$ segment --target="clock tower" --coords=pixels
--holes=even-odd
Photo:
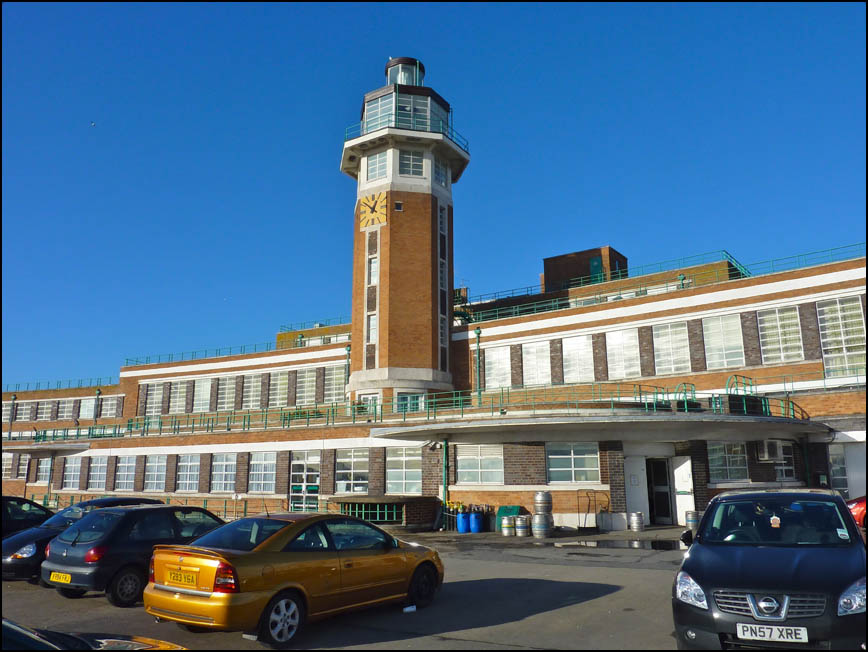
[[[469,143],[453,130],[451,107],[441,95],[423,84],[425,69],[418,59],[402,57],[388,60],[385,71],[387,84],[364,95],[359,123],[347,129],[340,169],[358,182],[353,224],[354,244],[351,354],[348,390],[352,401],[383,404],[395,400],[396,409],[425,409],[420,395],[453,390],[450,353],[453,283],[452,187],[469,163]]]

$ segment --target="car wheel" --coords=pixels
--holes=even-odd
[[[277,648],[285,648],[296,638],[304,623],[305,617],[305,605],[299,594],[290,590],[276,595],[268,604],[262,615],[259,634],[259,640],[267,645]]]
[[[58,593],[64,597],[71,599],[76,599],[80,598],[84,596],[87,591],[83,589],[63,588],[57,588]]]
[[[410,603],[416,605],[417,608],[424,608],[428,606],[432,603],[437,586],[437,578],[435,570],[429,565],[426,564],[416,569],[411,580],[408,596]]]
[[[138,569],[131,567],[127,567],[118,572],[109,584],[106,590],[106,596],[108,600],[112,605],[123,608],[132,606],[141,599],[145,584],[141,573]]]

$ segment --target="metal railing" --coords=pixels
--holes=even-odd
[[[278,332],[290,332],[336,325],[341,325],[345,324],[350,326],[351,322],[351,317],[347,316],[332,318],[324,320],[316,320],[301,322],[297,322],[281,326]]]
[[[444,134],[464,151],[469,153],[469,141],[458,133],[448,122],[424,114],[421,116],[410,114],[390,112],[374,119],[364,120],[358,123],[354,123],[345,129],[345,141],[351,140],[360,136],[387,128],[394,128]]]
[[[41,381],[37,381],[21,383],[9,383],[3,385],[3,392],[31,391],[45,390],[68,389],[113,385],[117,384],[119,381],[118,377],[110,377],[101,377],[83,378],[75,380]]]

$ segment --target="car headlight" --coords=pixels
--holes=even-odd
[[[36,546],[34,543],[30,543],[21,548],[10,556],[14,559],[19,559],[28,558],[32,556],[36,553]],[[864,585],[863,587],[863,598],[864,596]]]
[[[691,605],[704,609],[708,609],[706,597],[702,589],[687,573],[680,571],[677,576],[675,590],[677,599]],[[864,586],[863,588],[863,596],[864,594]]]
[[[855,582],[842,593],[838,601],[838,606],[837,615],[841,616],[861,613],[865,613],[866,609],[866,578],[864,577]]]

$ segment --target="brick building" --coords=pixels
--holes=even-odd
[[[177,502],[203,504],[229,517],[263,509],[331,509],[416,528],[435,525],[441,498],[471,504],[532,506],[535,491],[551,491],[556,525],[625,527],[628,512],[643,512],[650,523],[684,523],[687,510],[702,510],[713,493],[736,487],[830,486],[852,496],[865,494],[865,243],[746,267],[725,251],[630,269],[627,256],[608,246],[545,258],[538,285],[476,298],[453,284],[453,187],[469,162],[469,144],[453,128],[449,103],[423,83],[424,67],[416,59],[398,58],[386,65],[387,85],[364,95],[360,123],[347,130],[340,166],[358,184],[353,223],[354,263],[351,319],[285,327],[265,350],[209,351],[125,361],[116,382],[77,383],[75,387],[6,385],[3,395],[3,492],[63,503],[86,496],[139,492]]]

